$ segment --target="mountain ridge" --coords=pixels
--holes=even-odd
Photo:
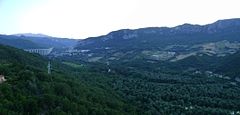
[[[127,31],[137,31],[139,30],[141,32],[148,30],[150,31],[155,30],[161,33],[162,32],[171,31],[173,33],[176,31],[182,30],[183,31],[187,29],[190,30],[195,30],[192,28],[199,29],[204,29],[200,31],[195,31],[198,32],[204,32],[209,31],[209,33],[212,33],[211,30],[214,31],[211,29],[223,29],[230,26],[240,26],[240,18],[235,18],[231,19],[228,19],[218,20],[212,23],[203,25],[198,24],[194,24],[186,23],[172,27],[147,27],[135,29],[122,29],[113,31],[108,33],[109,34],[97,36],[95,37],[100,37],[113,34],[118,32]],[[92,38],[96,38],[94,37],[89,37],[85,39]]]
[[[75,46],[75,45],[77,41],[76,39],[61,38],[51,37],[46,35],[38,34],[31,34],[27,35],[21,34],[17,34],[19,35],[0,35],[0,43],[5,45],[9,45],[17,48],[26,49],[33,48],[31,49],[38,48],[52,48],[50,47],[58,48],[62,48],[71,47]]]
[[[185,24],[177,26],[171,28],[167,27],[152,27],[136,29],[135,30],[129,29],[125,29],[114,31],[111,32],[106,35],[104,35],[96,37],[90,37],[86,39],[79,41],[79,44],[84,44],[84,42],[88,44],[90,43],[88,41],[94,40],[94,38],[102,38],[103,41],[109,40],[115,38],[115,40],[118,39],[123,38],[121,39],[136,38],[139,36],[137,35],[142,33],[147,34],[154,34],[155,36],[158,35],[167,35],[171,36],[177,34],[191,34],[198,33],[203,34],[201,33],[208,34],[215,34],[218,32],[228,31],[230,32],[235,31],[239,31],[240,29],[240,18],[234,18],[236,19],[219,20],[211,24],[201,25],[197,25]],[[231,25],[233,29],[229,28]]]
[[[205,55],[210,57],[217,58],[224,57],[235,53],[240,50],[240,17],[235,19],[221,20],[215,22],[211,24],[203,25],[195,25],[185,24],[171,28],[165,27],[157,27],[143,28],[134,30],[126,29],[110,32],[109,34],[97,37],[93,37],[79,41],[77,47],[76,45],[73,58],[74,57],[80,60],[90,61],[105,62],[129,61],[138,59],[144,61],[151,61],[155,63],[168,62],[170,63],[175,62],[195,56],[198,58],[204,58]]]
[[[240,111],[240,86],[239,68],[240,48],[240,32],[238,22],[220,22],[207,26],[184,24],[174,28],[147,28],[135,30],[126,29],[112,32],[106,35],[95,37],[80,41],[78,45],[75,49],[69,49],[65,52],[61,49],[58,53],[51,58],[51,66],[52,70],[51,75],[47,74],[47,64],[49,60],[38,55],[31,54],[15,48],[0,46],[0,65],[0,74],[3,74],[7,80],[0,85],[0,108],[4,109],[0,114],[8,114],[10,111],[13,114],[75,114],[124,115],[128,114],[135,115],[184,114],[238,114]]]
[[[28,37],[51,37],[52,39],[52,36],[45,35],[45,34],[38,33],[34,34],[36,33],[20,33],[18,34],[11,34],[14,36],[22,37],[20,36],[25,37],[23,36]]]

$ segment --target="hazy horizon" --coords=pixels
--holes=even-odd
[[[82,39],[89,37],[104,35],[112,31],[115,31],[121,29],[134,29],[148,27],[172,27],[186,23],[203,25],[212,23],[218,20],[236,18],[240,18],[239,10],[240,12],[240,7],[238,7],[239,0],[231,0],[231,2],[224,0],[220,1],[214,0],[210,1],[204,0],[200,1],[186,0],[179,1],[175,0],[164,1],[164,0],[106,0],[99,1],[95,0],[90,0],[86,1],[82,0],[23,0],[20,1],[16,0],[1,0],[0,3],[0,34],[5,34],[34,33],[39,34],[39,33],[55,37]]]

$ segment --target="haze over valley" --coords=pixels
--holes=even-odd
[[[21,2],[15,0],[9,1],[2,0],[0,4],[0,26],[0,71],[0,115],[36,114],[47,115],[136,115],[174,115],[178,114],[197,115],[209,114],[226,115],[240,115],[240,22],[238,0],[226,1],[195,1],[185,0],[181,1],[143,0],[116,1],[104,0],[100,2],[95,0],[83,1],[66,0],[32,1],[25,0]]]

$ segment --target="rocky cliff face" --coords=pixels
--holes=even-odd
[[[79,51],[79,52],[75,54],[80,56],[80,58],[91,59],[93,58],[95,61],[108,60],[135,59],[148,59],[162,61],[176,61],[184,59],[193,56],[201,56],[206,55],[211,56],[220,57],[235,53],[239,51],[240,37],[240,19],[230,19],[228,20],[219,20],[214,23],[206,25],[197,25],[185,24],[171,28],[165,27],[156,27],[144,28],[133,30],[126,29],[122,30],[115,31],[103,36],[89,38],[84,40],[80,41],[75,49]],[[82,50],[88,50],[88,52],[81,53]]]

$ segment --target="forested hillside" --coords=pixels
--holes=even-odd
[[[166,27],[155,27],[136,29],[132,30],[126,29],[110,32],[109,34],[97,37],[92,37],[79,41],[77,47],[66,55],[60,56],[57,58],[74,61],[73,63],[89,62],[95,72],[104,72],[118,76],[109,83],[118,94],[129,102],[137,107],[138,112],[154,115],[165,114],[240,114],[240,89],[239,62],[240,41],[239,37],[240,29],[240,19],[228,19],[217,21],[211,24],[203,25],[197,25],[185,24],[170,28]]]
[[[19,35],[0,35],[0,44],[4,45],[8,45],[14,47],[22,49],[29,49],[46,48],[55,48],[59,49],[73,47],[77,43],[77,39],[59,38],[44,36],[35,36],[31,34],[33,36],[25,36],[21,34]]]
[[[160,114],[222,114],[239,113],[240,108],[240,86],[239,88],[240,83],[234,78],[220,74],[216,74],[217,71],[201,71],[194,69],[184,69],[180,68],[185,62],[187,66],[192,63],[187,61],[176,64],[170,65],[167,63],[153,63],[147,62],[140,60],[135,60],[124,62],[118,61],[120,62],[111,63],[107,64],[95,62],[95,63],[80,62],[71,60],[73,62],[65,64],[77,67],[81,66],[81,64],[86,65],[91,68],[91,72],[96,72],[101,73],[108,77],[108,78],[96,76],[92,77],[85,77],[84,79],[90,83],[101,83],[108,84],[124,99],[129,103],[137,107],[137,111],[143,114],[157,115]],[[219,67],[223,66],[224,62],[218,63]],[[219,68],[215,64],[215,69]],[[237,60],[238,58],[233,59]],[[220,59],[218,60],[225,61]]]
[[[125,29],[111,32],[106,35],[96,37],[92,37],[79,41],[77,46],[75,48],[76,51],[71,52],[75,55],[71,56],[83,60],[91,62],[104,62],[125,61],[129,61],[138,59],[142,59],[142,61],[150,61],[153,63],[172,62],[176,62],[181,61],[188,58],[196,58],[193,64],[187,65],[188,66],[195,65],[195,68],[200,63],[201,59],[207,63],[218,58],[221,58],[235,53],[240,50],[240,18],[236,19],[232,19],[220,20],[210,24],[204,25],[199,25],[185,24],[174,27],[155,27],[135,29],[131,30],[129,29]],[[200,60],[196,59],[201,58]]]
[[[0,35],[0,44],[4,45],[8,45],[14,47],[23,49],[32,48],[43,48],[37,44],[34,43],[28,40],[21,39],[17,39],[20,37],[12,36]]]
[[[130,114],[134,114],[134,108],[117,95],[106,85],[99,84],[89,83],[83,79],[84,77],[89,78],[96,76],[103,76],[103,75],[92,72],[91,73],[81,68],[76,68],[80,73],[74,75],[73,70],[76,71],[72,67],[53,61],[53,71],[51,75],[47,74],[47,59],[35,54],[30,54],[25,52],[21,50],[10,47],[0,45],[0,74],[5,77],[6,81],[2,82],[0,85],[0,114],[4,115],[11,114],[56,114],[82,114],[80,115],[89,114],[123,114],[121,115]],[[64,70],[61,70],[62,66],[66,66]]]
[[[60,49],[56,50],[53,54],[43,57],[37,54],[31,54],[12,47],[0,45],[0,114],[42,114],[44,115],[57,114],[121,115],[162,115],[191,114],[195,115],[212,114],[216,115],[235,114],[240,114],[240,52],[240,41],[239,37],[240,19],[232,19],[228,20],[221,20],[211,24],[202,26],[186,24],[171,28],[146,28],[134,30],[123,30],[112,32],[105,36],[90,38],[80,41],[75,49],[70,48],[65,50]],[[51,63],[51,74],[47,74],[47,67],[49,60]],[[23,44],[16,42],[17,46]],[[41,41],[43,39],[36,39]]]

